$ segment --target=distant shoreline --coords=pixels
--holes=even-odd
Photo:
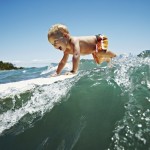
[[[22,67],[17,67],[12,64],[12,63],[0,61],[0,70],[12,70],[25,69]]]
[[[13,64],[9,62],[0,61],[0,71],[5,70],[17,70],[27,68],[31,68],[42,67],[49,66],[51,63],[47,61],[43,62],[45,61],[40,61],[34,62],[36,61],[18,63],[17,65],[20,66],[24,66],[22,67],[16,67],[16,64]],[[146,57],[150,57],[150,50],[144,50],[136,56],[145,58]],[[82,58],[81,60],[84,59],[82,60],[86,60],[86,58]],[[88,60],[93,60],[92,58]]]

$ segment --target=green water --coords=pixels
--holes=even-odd
[[[10,95],[1,96],[1,109],[0,122],[1,126],[0,130],[2,131],[0,138],[0,149],[5,150],[124,150],[149,150],[150,146],[150,71],[149,60],[142,59],[128,58],[128,63],[116,63],[114,67],[110,68],[100,67],[95,68],[95,67],[91,61],[84,61],[82,62],[79,74],[73,79],[68,79],[62,82],[58,82],[51,85],[37,86],[33,89],[24,93],[14,93],[17,91],[13,91]]]

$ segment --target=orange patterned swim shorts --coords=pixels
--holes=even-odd
[[[96,63],[99,63],[97,64],[101,63],[101,62],[100,58],[101,59],[99,51],[100,52],[106,52],[108,47],[108,38],[106,36],[99,34],[97,36],[96,34],[97,43],[96,44],[96,48],[95,52],[92,53],[94,59]]]

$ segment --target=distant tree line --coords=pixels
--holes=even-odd
[[[6,70],[19,69],[23,69],[23,67],[15,67],[12,63],[0,61],[0,70]]]

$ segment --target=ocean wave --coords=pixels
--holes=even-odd
[[[21,89],[23,91],[11,91],[12,93],[6,97],[2,99],[1,100],[1,111],[2,109],[0,116],[0,132],[1,134],[4,130],[8,129],[18,123],[19,120],[23,117],[28,114],[33,115],[37,114],[37,116],[43,116],[43,114],[52,109],[54,105],[60,101],[62,97],[66,95],[66,94],[69,90],[73,84],[73,80],[75,79],[71,79],[70,78],[69,83],[67,79],[64,81],[60,82],[49,85],[39,86],[34,86],[30,90],[28,85],[27,89],[29,90]],[[22,93],[25,92],[26,90],[26,93]],[[10,105],[9,107],[7,106]],[[19,100],[19,104],[18,102]]]
[[[123,149],[148,149],[150,145],[149,141],[150,133],[150,81],[150,58],[141,58],[129,55],[122,56],[115,58],[112,62],[112,66],[110,69],[104,62],[101,66],[96,64],[91,60],[81,60],[79,72],[77,76],[71,79],[69,79],[50,85],[38,86],[34,86],[29,89],[27,89],[20,91],[6,91],[9,93],[4,93],[0,95],[1,112],[0,117],[0,129],[1,135],[9,134],[9,132],[14,127],[21,122],[26,123],[30,125],[34,125],[34,121],[39,117],[42,117],[49,112],[58,104],[58,109],[52,118],[57,120],[57,113],[62,115],[61,122],[63,125],[61,126],[59,121],[54,125],[61,132],[57,132],[57,136],[61,135],[59,139],[55,136],[51,137],[48,135],[42,138],[37,147],[41,148],[45,146],[56,147],[52,149],[66,149],[64,148],[72,149],[76,147],[85,149],[90,148],[114,149],[114,150]],[[53,67],[49,68],[43,68],[40,70],[37,69],[39,75],[46,75],[55,69]],[[55,140],[58,142],[54,145],[51,144],[50,140]],[[66,70],[70,70],[71,64],[69,66]],[[15,129],[14,134],[19,133]],[[62,133],[62,130],[69,131]],[[60,110],[62,106],[64,111]],[[27,130],[28,128],[21,131]]]

